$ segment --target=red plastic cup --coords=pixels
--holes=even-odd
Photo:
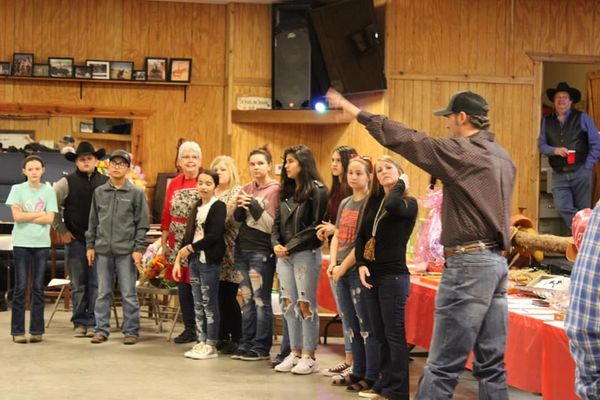
[[[575,164],[575,160],[576,152],[575,150],[568,150],[567,159],[567,163],[568,165],[572,165]]]

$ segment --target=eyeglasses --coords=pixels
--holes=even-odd
[[[129,166],[126,162],[122,162],[110,161],[110,166],[111,166],[115,168],[126,168]]]
[[[185,155],[180,158],[182,159],[187,159],[198,160],[199,158],[199,156],[195,155]]]

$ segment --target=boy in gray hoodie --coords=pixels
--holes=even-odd
[[[95,333],[90,342],[95,343],[103,343],[108,339],[110,328],[110,314],[115,273],[118,277],[119,287],[123,301],[124,320],[122,330],[124,337],[124,344],[131,345],[137,342],[139,327],[139,305],[136,288],[137,272],[136,265],[140,264],[146,243],[145,234],[149,228],[148,217],[148,209],[144,193],[133,185],[126,177],[131,163],[130,155],[125,150],[116,150],[109,158],[109,181],[95,190],[90,211],[88,230],[86,234],[88,264],[92,265],[96,261],[98,280],[98,295],[94,310],[96,321]]]

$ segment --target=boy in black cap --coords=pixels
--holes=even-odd
[[[122,330],[124,337],[124,344],[131,345],[137,342],[139,327],[139,305],[136,288],[137,272],[136,265],[141,262],[146,243],[145,235],[149,227],[148,218],[148,209],[144,193],[133,185],[127,178],[131,160],[129,153],[123,150],[115,150],[109,158],[109,181],[96,189],[93,196],[89,219],[89,227],[86,233],[87,245],[87,257],[89,265],[96,263],[98,278],[98,296],[95,307],[96,330],[91,343],[102,343],[108,339],[110,328],[110,314],[115,273],[118,275],[119,286],[123,301],[124,320]]]
[[[510,247],[510,227],[511,201],[516,169],[508,153],[495,140],[495,135],[489,131],[488,104],[480,95],[467,91],[454,94],[447,107],[434,113],[447,118],[451,138],[433,138],[381,115],[374,115],[360,110],[335,90],[330,88],[326,96],[332,106],[339,107],[357,118],[380,144],[398,153],[444,183],[443,193],[441,242],[445,248],[446,263],[436,297],[436,308],[433,337],[426,367],[415,399],[430,400],[450,399],[470,352],[474,350],[473,374],[479,381],[479,399],[508,399],[504,358],[508,315],[506,291],[508,266],[506,258],[500,253]],[[372,387],[381,398],[409,400],[407,363],[402,382],[395,387],[381,389],[377,383]],[[398,305],[404,313],[405,299],[398,299]],[[406,340],[402,328],[402,340]]]
[[[71,320],[74,325],[74,337],[92,336],[95,324],[94,309],[98,288],[95,265],[88,267],[86,252],[86,244],[85,233],[88,227],[89,214],[93,193],[96,188],[106,182],[108,178],[97,171],[98,160],[105,157],[105,149],[95,150],[91,143],[83,141],[78,146],[76,151],[64,154],[66,159],[75,163],[77,169],[72,173],[56,182],[53,187],[56,193],[58,207],[63,211],[56,214],[53,226],[60,234],[65,244],[66,263],[68,268],[72,287],[71,297],[73,306],[72,316]]]

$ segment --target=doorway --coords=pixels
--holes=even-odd
[[[590,100],[588,85],[588,77],[596,71],[600,71],[600,57],[565,55],[537,54],[529,54],[534,61],[534,75],[535,79],[534,98],[534,120],[539,121],[547,113],[552,112],[553,106],[546,94],[546,88],[556,87],[558,83],[564,81],[580,90],[582,94],[582,100],[576,104],[575,108],[589,113],[598,127],[600,122],[600,117],[589,112]],[[571,232],[556,210],[552,194],[552,170],[548,163],[547,156],[539,155],[539,185],[538,198],[539,204],[538,211],[538,232],[562,236],[570,236]],[[534,135],[539,136],[539,124],[534,124],[537,131]],[[600,109],[600,102],[595,106]]]

